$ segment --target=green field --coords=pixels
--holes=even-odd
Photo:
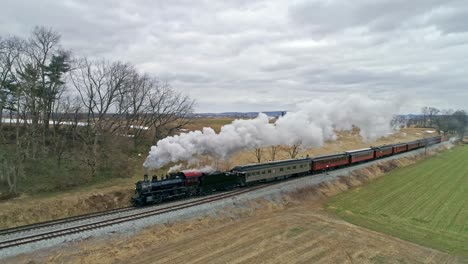
[[[410,241],[457,255],[468,256],[468,146],[461,146],[452,149],[413,165],[393,171],[381,178],[363,187],[342,193],[330,199],[327,205],[328,210],[335,212],[345,220],[357,225],[388,234]]]

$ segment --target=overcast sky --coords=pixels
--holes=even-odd
[[[319,97],[328,98],[357,93],[366,94],[372,97],[396,98],[405,101],[402,113],[418,112],[421,107],[427,105],[443,108],[468,108],[468,0],[369,0],[261,1],[249,0],[215,1],[170,0],[166,1],[140,0],[126,1],[104,0],[15,0],[1,2],[0,35],[12,34],[26,36],[36,24],[52,27],[61,33],[63,46],[77,54],[132,62],[140,69],[166,79],[176,88],[187,93],[197,101],[197,112],[288,110],[300,102]]]

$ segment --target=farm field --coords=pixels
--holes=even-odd
[[[327,205],[327,209],[336,213],[345,220],[357,225],[388,234],[413,242],[457,255],[468,256],[468,147],[460,146],[414,165],[393,171],[369,185],[348,191],[331,198]]]

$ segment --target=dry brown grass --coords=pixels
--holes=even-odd
[[[60,195],[59,197],[38,198],[28,199],[28,197],[21,197],[21,199],[14,199],[0,204],[0,228],[5,228],[29,224],[67,217],[113,209],[130,205],[130,200],[132,193],[130,188],[114,187],[116,188],[108,188],[102,191],[98,190]]]

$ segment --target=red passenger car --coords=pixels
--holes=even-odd
[[[408,144],[408,151],[411,150],[415,149],[419,147],[419,141],[414,141],[409,143]]]
[[[349,163],[356,163],[374,159],[375,155],[375,151],[374,150],[370,148],[366,148],[366,149],[355,150],[351,151],[347,151],[346,154],[348,155],[349,159]]]
[[[386,145],[388,146],[383,146],[375,147],[373,148],[375,152],[375,158],[379,158],[391,155],[393,154],[393,147],[390,145]]]
[[[393,145],[393,153],[395,154],[403,152],[406,152],[408,149],[408,145],[405,143],[401,143],[403,144],[397,144]]]
[[[348,156],[344,154],[335,154],[337,155],[332,155],[316,157],[312,159],[312,171],[318,171],[335,168],[341,166],[343,166],[349,164]]]

